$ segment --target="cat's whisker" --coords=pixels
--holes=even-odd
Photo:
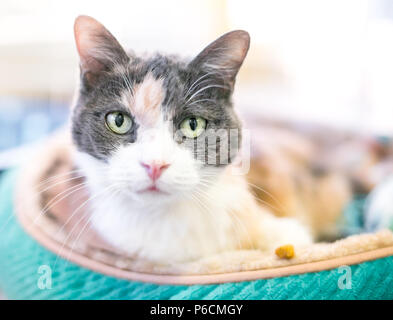
[[[276,203],[279,207],[279,208],[285,212],[287,212],[287,210],[281,202],[275,197],[270,193],[262,188],[254,184],[249,182],[250,181],[246,181],[248,185],[257,189],[269,196],[272,200],[276,202]]]
[[[87,203],[101,195],[106,193],[108,189],[111,189],[114,185],[112,184],[104,189],[100,192],[90,197],[86,200],[80,205],[76,208],[70,216],[62,226],[57,232],[57,234],[61,232],[63,229],[72,219]],[[83,218],[83,214],[81,218],[82,220]],[[78,221],[77,225],[80,221]]]
[[[197,184],[203,186],[207,188],[210,188],[213,184],[212,182],[208,181],[199,180],[201,181]]]
[[[103,189],[102,191],[95,194],[95,195],[91,196],[79,206],[75,209],[71,215],[67,220],[57,232],[56,234],[60,233],[76,214],[78,211],[82,209],[85,205],[99,196],[103,195],[107,192],[112,188],[118,186],[112,184]],[[66,237],[62,242],[62,245],[60,249],[60,252],[62,252],[65,246],[73,233],[75,229],[84,218],[87,213],[86,211],[78,220],[68,233]],[[59,256],[55,259],[54,269],[58,260]]]
[[[133,95],[133,92],[131,84],[127,76],[128,75],[126,75],[122,72],[120,72],[120,76],[121,75],[126,87],[125,89],[128,90],[129,94],[132,95]],[[121,69],[121,65],[120,68],[118,69]],[[119,66],[119,64],[116,65]]]
[[[238,226],[242,227],[244,231],[247,236],[250,247],[254,248],[254,244],[251,238],[248,230],[243,222],[238,218],[236,214],[232,212],[233,211],[227,208],[226,207],[226,211],[235,219],[237,224],[234,225],[235,231],[235,232],[237,236],[238,247],[241,248],[241,242],[239,239],[239,232],[238,234],[239,229]],[[203,190],[200,190],[199,188],[198,194],[204,197],[205,197],[211,201],[216,202],[211,196],[211,195]]]
[[[214,217],[214,215],[208,207],[198,198],[195,194],[191,193],[190,196],[192,198],[199,203],[200,206],[202,207],[203,211],[212,217]]]
[[[44,189],[40,189],[38,188],[39,193],[37,194],[40,194],[53,188],[54,187],[65,183],[68,182],[79,179],[84,178],[84,176],[76,176],[69,178],[60,180],[53,183],[48,186],[47,185]]]
[[[76,238],[73,242],[71,249],[68,256],[68,260],[74,250],[76,245],[78,242],[83,233],[84,232],[86,231],[86,227],[89,226],[90,223],[92,218],[92,214],[87,220],[81,229]],[[108,196],[112,196],[118,192],[118,190],[114,190],[114,192],[109,193]],[[102,217],[105,213],[105,211],[104,210],[101,214]],[[112,185],[112,187],[119,187],[116,185]],[[109,191],[108,189],[107,192]],[[113,191],[112,189],[111,191]]]
[[[61,174],[49,177],[45,180],[39,183],[36,187],[39,190],[38,195],[58,185],[75,180],[79,179],[83,179],[86,178],[86,174],[74,175],[72,177],[65,179],[57,180],[59,179],[63,177],[63,176],[72,175],[72,173],[82,173],[85,171],[81,169],[77,169],[75,170],[69,171]],[[100,169],[102,170],[97,170],[101,173],[107,173],[109,169]],[[40,190],[40,187],[45,187],[44,189]],[[49,183],[50,182],[55,182],[52,184],[48,185]]]
[[[39,218],[40,218],[46,214],[50,209],[58,203],[65,199],[74,193],[85,188],[86,183],[80,183],[65,190],[56,195],[54,198],[49,201],[37,217],[34,219],[33,224],[35,224]],[[63,196],[61,196],[65,193],[67,193]],[[60,198],[60,199],[57,198],[61,197]]]
[[[211,84],[214,79],[208,79],[210,78],[206,79],[205,79],[201,81],[194,87],[192,91],[190,91],[188,95],[183,98],[185,100],[186,100],[188,96],[192,95],[201,85],[204,85]]]
[[[208,76],[212,74],[212,72],[209,72],[205,74],[200,77],[190,86],[188,90],[184,96],[184,100],[185,98],[186,100],[189,95],[191,91],[194,87],[196,85],[200,85],[200,83],[197,83],[202,80]]]
[[[254,199],[258,202],[260,202],[260,203],[269,207],[274,210],[278,211],[283,210],[279,208],[264,200],[259,198],[253,194],[254,195],[252,195]]]
[[[204,211],[209,213],[209,215],[214,216],[214,215],[215,214],[210,211],[212,210],[206,207],[208,206],[202,205],[202,201],[195,195],[191,194],[191,196],[197,203],[198,204],[203,207]],[[234,225],[236,237],[237,244],[240,248],[241,246],[241,242],[239,238],[238,230],[237,225]],[[203,197],[206,196],[198,191],[195,191],[199,196]]]
[[[217,88],[228,89],[228,87],[227,86],[219,85],[215,84],[217,85],[212,84],[214,85],[209,85],[202,88],[196,91],[191,97],[186,100],[186,102],[187,104],[190,100],[191,102],[193,98],[204,91],[210,88]]]
[[[269,207],[277,211],[284,210],[285,213],[285,210],[282,206],[278,207],[277,207],[270,203],[259,198],[253,194],[252,195],[255,199],[256,200]],[[200,181],[202,182],[207,181],[205,182],[210,182],[210,181],[203,178],[201,178]],[[208,176],[210,176],[216,177],[215,176],[214,174],[213,174]],[[267,193],[267,191],[263,190],[264,191]],[[270,196],[273,197],[273,195]],[[278,199],[276,202],[277,203]]]
[[[215,100],[211,99],[209,99],[205,98],[207,99],[202,99],[194,101],[191,103],[187,104],[187,106],[189,106],[202,102],[206,101],[213,102],[214,104]]]
[[[46,179],[42,180],[38,185],[37,183],[37,187],[40,187],[52,181],[57,179],[68,175],[72,175],[73,173],[82,172],[84,172],[80,169],[74,169],[76,170],[72,170],[65,172],[56,175],[50,176]]]
[[[237,215],[238,214],[234,213],[230,208],[228,211],[230,215],[234,218],[238,225],[243,228],[243,230],[246,235],[248,239],[249,246],[253,249],[255,249],[254,241],[252,241],[252,239],[250,235],[250,233],[245,224]],[[242,248],[242,243],[238,241],[238,248]],[[236,231],[238,231],[237,229]]]
[[[197,79],[189,88],[184,96],[184,100],[185,99],[191,94],[193,89],[195,89],[202,84],[212,80],[214,79],[204,79],[208,76],[216,75],[217,76],[222,77],[222,72],[220,72],[217,70],[213,68],[211,70]]]

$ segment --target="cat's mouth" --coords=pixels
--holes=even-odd
[[[151,193],[160,194],[158,193],[164,194],[168,194],[168,193],[159,188],[154,184],[150,186],[141,190],[140,190],[136,192],[140,194],[145,193]]]

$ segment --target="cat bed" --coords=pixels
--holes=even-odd
[[[393,233],[387,229],[377,233],[354,235],[332,243],[318,243],[302,248],[296,248],[296,257],[288,260],[254,250],[242,250],[220,254],[184,264],[155,265],[129,257],[106,244],[89,226],[88,218],[83,214],[87,193],[81,186],[82,181],[71,173],[69,136],[58,135],[45,144],[35,159],[30,159],[30,164],[7,174],[1,185],[0,220],[2,228],[0,235],[0,286],[9,298],[102,299],[108,298],[119,299],[161,299],[202,298],[219,299],[304,298],[308,299],[349,298],[393,298],[393,258]],[[51,289],[41,287],[37,284],[46,267],[50,269]],[[71,189],[74,194],[66,196]],[[347,277],[342,286],[342,277]]]

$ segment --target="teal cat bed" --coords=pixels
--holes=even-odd
[[[53,167],[60,168],[67,162],[67,152],[47,146],[44,157],[39,162],[39,168],[29,167],[10,171],[4,174],[0,182],[0,289],[9,299],[393,299],[393,233],[386,229],[377,233],[356,235],[331,243],[320,243],[297,251],[295,259],[283,260],[255,251],[233,252],[182,265],[154,266],[142,261],[135,261],[106,246],[93,233],[78,231],[85,236],[68,240],[70,233],[59,226],[65,224],[59,212],[67,213],[70,202],[62,203],[44,214],[39,214],[48,202],[44,193],[33,192],[36,185],[42,184],[42,180],[54,174]]]

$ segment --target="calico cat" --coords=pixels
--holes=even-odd
[[[249,34],[244,31],[232,31],[215,40],[191,60],[160,54],[145,57],[126,52],[110,32],[92,17],[81,16],[76,19],[74,28],[77,49],[80,59],[80,84],[72,117],[72,137],[76,147],[75,163],[84,171],[91,196],[91,224],[106,241],[127,254],[157,263],[183,262],[230,250],[254,248],[270,252],[283,244],[306,245],[312,242],[312,235],[309,229],[296,219],[276,216],[265,206],[259,205],[249,188],[244,174],[240,174],[235,160],[238,155],[241,143],[241,124],[234,110],[231,99],[237,74],[249,49]]]

